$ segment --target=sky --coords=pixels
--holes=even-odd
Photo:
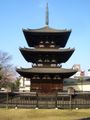
[[[68,40],[67,44],[65,48],[71,47],[69,48],[75,48],[75,51],[71,57],[66,63],[62,64],[64,68],[70,68],[75,64],[80,64],[82,69],[86,71],[89,69],[90,69],[90,38],[90,0],[0,0],[0,51],[6,52],[10,55],[12,56],[12,64],[17,67],[31,67],[31,66],[30,62],[29,65],[25,60],[21,54],[19,50],[19,47],[28,47],[27,43],[23,34],[22,29],[23,28],[27,29],[28,28],[32,29],[44,27],[45,25],[45,12],[46,4],[48,1],[49,13],[49,26],[56,29],[72,29],[72,32]]]

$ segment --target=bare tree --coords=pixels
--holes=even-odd
[[[14,82],[12,81],[15,80],[15,74],[12,64],[10,64],[11,57],[12,56],[8,55],[8,53],[0,51],[0,88],[3,87],[7,87],[10,82]]]

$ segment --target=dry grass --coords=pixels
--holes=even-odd
[[[59,110],[51,109],[36,109],[38,110],[34,109],[0,109],[0,120],[80,120],[82,118],[86,118],[90,117],[90,109],[80,110],[63,110],[57,109]]]

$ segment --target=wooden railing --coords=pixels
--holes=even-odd
[[[61,92],[50,94],[52,93],[46,94],[41,94],[34,92],[27,93],[21,92],[23,93],[15,92],[7,92],[9,93],[5,92],[0,92],[0,107],[15,108],[15,107],[20,108],[51,108],[66,109],[66,108],[69,109],[84,108],[90,108],[90,92],[83,92],[85,93],[81,92],[76,92],[75,94],[71,95],[66,92]]]

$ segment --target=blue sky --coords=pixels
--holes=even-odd
[[[68,41],[66,48],[69,47],[73,48],[74,47],[76,49],[72,56],[67,63],[63,64],[63,67],[67,67],[69,68],[73,66],[73,64],[81,64],[82,69],[86,70],[89,69],[90,69],[90,37],[90,0],[0,0],[0,50],[6,52],[8,52],[11,56],[12,54],[12,62],[14,65],[15,66],[30,67],[30,63],[29,65],[24,59],[19,51],[19,47],[28,47],[26,41],[22,32],[22,28],[39,28],[44,26],[45,24],[45,10],[46,4],[48,1],[49,9],[49,26],[54,28],[61,29],[67,28],[68,29],[72,29],[72,32]]]

